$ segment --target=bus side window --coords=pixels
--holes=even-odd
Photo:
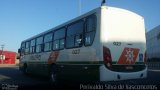
[[[93,32],[85,33],[85,44],[86,46],[91,45],[94,39],[95,33],[95,31],[91,31]]]
[[[53,33],[50,33],[44,36],[44,51],[50,51],[52,48],[52,41]]]
[[[85,46],[89,46],[92,45],[92,44],[94,40],[96,29],[96,15],[92,15],[88,17],[87,16],[86,22],[85,35]]]
[[[35,53],[35,39],[33,39],[32,41],[31,39],[30,48],[30,53]]]
[[[70,48],[74,47],[74,36],[67,36],[66,41],[66,48]]]
[[[65,40],[63,39],[61,39],[59,43],[60,43],[60,47],[59,45],[60,49],[64,48]]]
[[[25,54],[25,43],[24,41],[21,45],[21,47],[20,54],[23,55]]]
[[[83,20],[81,20],[68,26],[67,31],[66,44],[66,48],[69,48],[80,47],[84,44],[82,42],[83,36],[84,23]]]
[[[55,50],[64,49],[64,45],[65,41],[64,43],[65,37],[65,33],[66,29],[64,28],[63,28],[56,30],[54,33],[54,37],[53,46],[53,50]]]
[[[82,46],[82,34],[78,34],[80,35],[76,35],[75,40],[75,46]]]
[[[29,54],[29,46],[30,42],[28,40],[25,44],[25,51],[24,49],[25,54]]]
[[[59,49],[59,40],[54,40],[53,48],[54,50]]]
[[[43,37],[42,36],[36,39],[36,52],[38,53],[43,51]]]

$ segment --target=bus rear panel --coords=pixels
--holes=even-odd
[[[147,69],[145,63],[146,42],[145,35],[144,21],[143,17],[140,16],[132,12],[122,9],[115,8],[109,7],[102,7],[101,12],[101,35],[100,39],[102,43],[103,53],[103,57],[104,65],[100,67],[100,79],[101,81],[120,80],[128,79],[141,78],[145,78],[147,75],[146,70],[147,72]]]

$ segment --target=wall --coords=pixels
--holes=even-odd
[[[0,64],[15,64],[16,58],[16,52],[7,51],[3,51],[3,53],[1,49],[0,51],[0,56],[1,56],[0,60]],[[4,60],[2,60],[2,55],[3,57]]]
[[[152,59],[156,58],[154,59],[160,58],[160,25],[156,27],[148,32],[147,32],[146,36],[147,44],[147,55],[148,59]]]

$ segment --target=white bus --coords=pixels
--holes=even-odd
[[[20,58],[20,63],[19,65],[21,70],[25,73],[33,73],[50,76],[51,81],[54,82],[59,78],[64,78],[76,80],[78,79],[85,80],[91,80],[93,79],[99,81],[110,81],[123,80],[130,79],[143,78],[147,77],[146,56],[146,43],[145,32],[144,19],[139,15],[130,11],[118,8],[105,6],[101,6],[89,12],[58,26],[49,30],[32,37],[23,41],[22,42],[19,51],[21,55]]]

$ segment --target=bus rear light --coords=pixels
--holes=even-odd
[[[111,68],[112,64],[112,60],[111,55],[109,48],[105,47],[103,47],[103,58],[105,65],[109,68]]]
[[[147,64],[147,54],[145,50],[144,61],[144,63]]]

